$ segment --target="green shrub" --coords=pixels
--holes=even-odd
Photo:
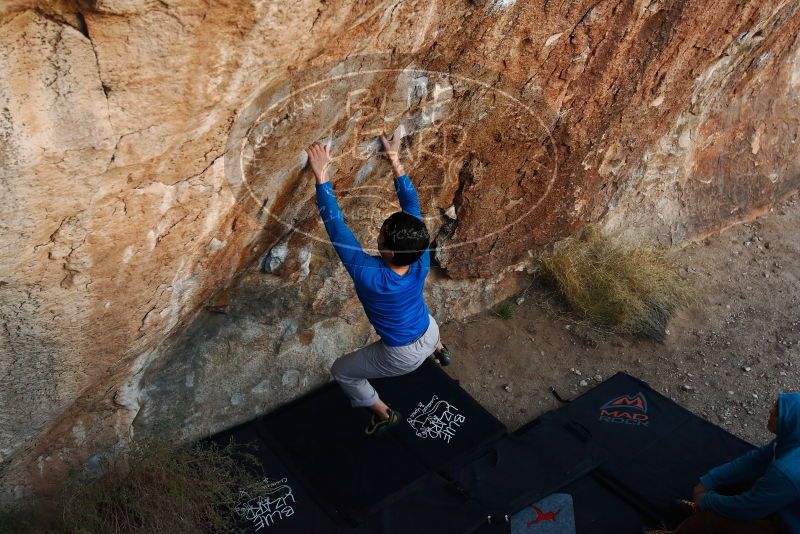
[[[512,318],[514,314],[514,309],[512,305],[507,301],[503,301],[496,306],[493,312],[496,316],[504,320],[508,320]]]

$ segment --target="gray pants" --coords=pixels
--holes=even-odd
[[[377,341],[337,359],[332,366],[331,373],[350,399],[353,407],[370,407],[379,400],[379,395],[366,379],[396,376],[406,374],[418,368],[435,350],[440,338],[438,325],[431,315],[429,328],[418,340],[407,345],[394,347],[385,345],[381,340]]]

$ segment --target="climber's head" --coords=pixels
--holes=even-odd
[[[417,218],[405,212],[396,212],[385,220],[378,236],[378,248],[384,260],[396,266],[404,266],[409,265],[417,260],[429,246],[429,235],[425,224]]]

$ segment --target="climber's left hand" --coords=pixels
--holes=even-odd
[[[330,163],[330,147],[319,142],[315,142],[306,149],[309,163],[315,175],[317,184],[322,184],[328,182],[327,170]]]

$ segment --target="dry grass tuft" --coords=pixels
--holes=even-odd
[[[677,308],[694,304],[694,293],[689,283],[678,275],[677,269],[664,250],[645,247],[631,247],[607,238],[596,227],[588,226],[575,236],[567,238],[555,244],[550,252],[544,253],[539,259],[540,268],[544,276],[555,284],[574,310],[593,325],[616,333],[636,335],[663,341],[669,320]]]
[[[132,444],[126,470],[117,465],[108,465],[108,474],[88,482],[71,481],[61,494],[48,502],[40,501],[28,510],[0,514],[0,522],[6,523],[0,532],[94,533],[189,532],[237,532],[230,508],[236,504],[240,488],[256,488],[258,483],[237,460],[244,457],[230,446],[223,448],[208,446],[179,446],[163,440],[149,440]]]

